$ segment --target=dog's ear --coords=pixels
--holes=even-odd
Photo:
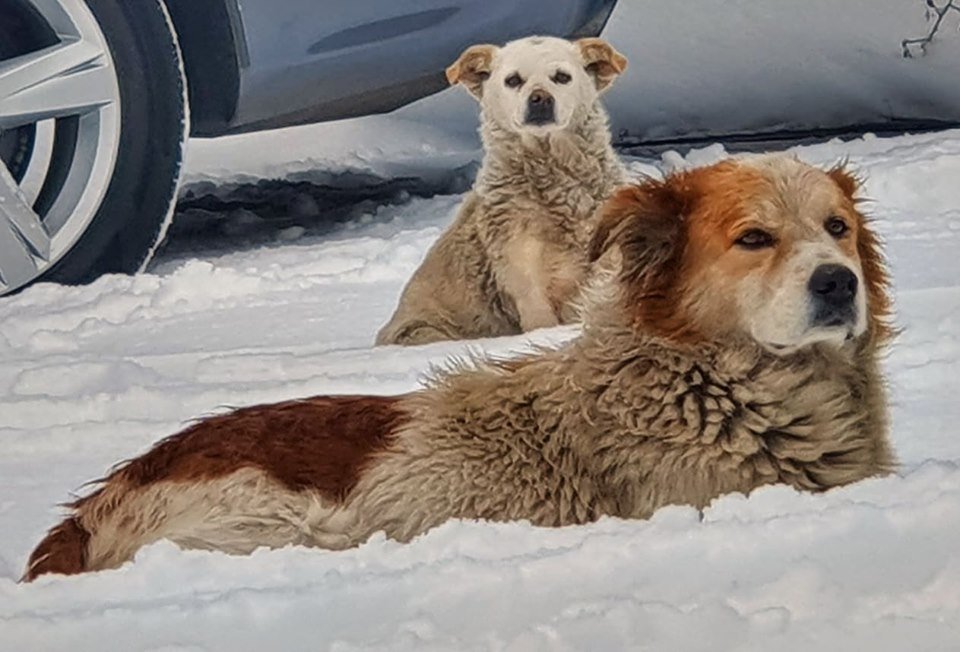
[[[464,51],[457,60],[446,69],[446,78],[451,85],[460,83],[473,95],[479,99],[482,95],[482,84],[490,76],[493,57],[499,48],[494,45],[486,44],[472,45]]]
[[[624,271],[633,277],[643,277],[660,272],[656,269],[676,253],[675,248],[682,228],[683,201],[672,184],[649,178],[637,184],[622,187],[601,206],[588,252],[590,262],[595,262],[612,247],[618,247],[623,257]]]
[[[828,176],[832,179],[851,202],[855,202],[857,193],[860,187],[860,181],[854,173],[849,170],[845,160],[831,168],[827,172]]]
[[[627,69],[627,59],[607,42],[599,38],[584,38],[575,41],[584,62],[585,69],[594,79],[598,90],[605,90],[614,80],[620,74]]]
[[[678,303],[681,270],[686,232],[683,217],[687,207],[682,180],[672,177],[664,181],[647,179],[638,184],[621,188],[602,206],[588,251],[590,262],[595,263],[614,247],[619,249],[621,265],[618,277],[628,309],[635,314],[637,321],[664,334],[676,334],[680,328]]]
[[[843,162],[828,170],[827,174],[838,186],[850,202],[857,216],[857,253],[860,261],[866,287],[869,317],[869,330],[879,344],[890,339],[895,331],[890,323],[892,304],[889,295],[889,274],[879,238],[873,231],[869,221],[856,207],[861,181]]]
[[[889,340],[895,332],[891,322],[891,301],[889,297],[889,275],[879,239],[873,232],[867,219],[861,215],[857,236],[857,250],[864,276],[867,292],[869,319],[869,329],[879,344]]]

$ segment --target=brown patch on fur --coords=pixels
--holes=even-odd
[[[683,302],[688,290],[687,281],[693,276],[700,261],[688,255],[691,250],[704,251],[719,244],[712,241],[723,237],[728,223],[742,214],[744,204],[758,193],[764,181],[759,173],[743,168],[732,162],[725,162],[710,167],[672,174],[662,181],[649,178],[636,185],[620,189],[604,206],[589,250],[591,261],[596,261],[612,244],[619,246],[623,260],[620,277],[622,286],[628,290],[627,301],[635,315],[635,321],[647,329],[677,341],[693,341],[699,336]]]
[[[96,503],[107,487],[122,487],[128,492],[160,482],[189,483],[223,477],[245,468],[258,468],[291,491],[312,490],[331,500],[340,501],[353,489],[368,463],[379,453],[388,449],[397,431],[409,418],[397,405],[403,396],[334,396],[313,398],[244,408],[225,414],[204,419],[181,432],[162,440],[146,453],[122,464],[101,481],[104,487],[68,505],[79,513]],[[52,529],[32,554],[24,580],[28,582],[45,573],[73,574],[86,570],[87,545],[90,537],[78,517],[71,517]]]
[[[646,178],[641,184],[620,189],[603,207],[589,250],[590,262],[596,262],[610,246],[618,245],[622,258],[620,277],[622,286],[630,293],[625,299],[636,311],[637,320],[649,328],[664,332],[672,332],[678,329],[678,291],[685,230],[682,225],[683,201],[671,183]]]
[[[244,408],[225,414],[204,419],[182,432],[160,442],[144,455],[129,461],[112,473],[105,481],[110,482],[119,477],[135,488],[160,481],[186,482],[224,476],[246,467],[255,467],[263,470],[291,490],[313,489],[329,498],[339,500],[353,488],[365,465],[372,456],[388,447],[396,431],[407,420],[407,415],[396,407],[401,397],[371,396],[322,397]]]
[[[856,195],[861,185],[860,180],[846,168],[845,164],[840,164],[827,171],[828,176],[835,182],[850,201],[857,219],[856,240],[856,248],[861,264],[866,286],[870,316],[869,323],[870,332],[878,344],[882,344],[890,340],[894,334],[894,329],[891,324],[892,303],[889,297],[889,289],[890,281],[885,259],[882,252],[880,239],[869,227],[869,220],[854,207],[858,201]]]
[[[26,570],[21,581],[26,582],[32,581],[41,575],[50,573],[68,575],[77,574],[86,571],[87,545],[91,535],[83,528],[77,518],[68,518],[50,530],[30,556]]]
[[[599,38],[583,38],[574,42],[579,49],[587,70],[595,77],[598,89],[603,89],[610,85],[617,76],[625,71],[628,63],[627,59],[607,42]]]
[[[480,44],[471,46],[465,50],[455,62],[448,67],[445,72],[447,80],[452,85],[459,83],[463,85],[470,93],[479,98],[482,93],[482,84],[490,76],[492,60],[498,48],[489,44]]]

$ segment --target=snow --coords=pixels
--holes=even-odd
[[[851,650],[957,650],[960,635],[960,260],[960,130],[892,138],[866,138],[794,148],[807,161],[828,165],[846,157],[866,178],[867,208],[888,245],[901,335],[884,363],[892,391],[893,441],[902,465],[897,474],[814,496],[779,487],[720,498],[701,514],[687,507],[667,507],[647,522],[608,519],[583,527],[536,529],[525,523],[450,522],[404,546],[378,537],[357,549],[337,553],[291,547],[242,557],[178,549],[164,542],[143,549],[134,563],[117,570],[70,578],[44,577],[29,586],[16,583],[30,549],[62,512],[55,506],[118,460],[130,457],[195,417],[224,408],[319,393],[394,393],[412,390],[432,365],[470,350],[504,354],[576,336],[574,326],[519,337],[411,348],[371,348],[375,332],[390,314],[404,281],[453,215],[462,195],[411,196],[406,188],[363,189],[374,180],[415,179],[431,192],[461,190],[478,155],[470,134],[402,115],[190,144],[187,193],[231,197],[260,177],[284,177],[293,183],[294,217],[267,220],[253,208],[192,209],[173,222],[171,241],[145,275],[105,277],[86,287],[37,286],[0,301],[0,633],[0,650],[400,650]],[[636,172],[707,163],[725,154],[717,145],[630,164]],[[331,185],[347,193],[329,210],[312,193]]]

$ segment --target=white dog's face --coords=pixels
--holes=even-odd
[[[626,66],[626,59],[601,39],[583,39],[573,42],[551,37],[529,37],[511,42],[500,48],[490,45],[477,45],[467,49],[447,71],[449,82],[463,84],[481,103],[485,117],[511,132],[541,135],[566,129],[594,105],[598,96]]]

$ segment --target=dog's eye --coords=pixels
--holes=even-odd
[[[753,250],[771,247],[775,244],[775,238],[769,233],[760,229],[750,229],[742,234],[735,240],[735,244],[745,249]]]
[[[849,227],[842,218],[835,216],[831,216],[825,221],[824,226],[828,233],[835,238],[841,238],[849,232]]]
[[[561,85],[569,83],[572,79],[571,75],[563,71],[557,71],[551,79],[554,82]]]
[[[518,73],[514,73],[506,78],[504,82],[507,87],[512,88],[517,88],[521,86],[525,82]]]

